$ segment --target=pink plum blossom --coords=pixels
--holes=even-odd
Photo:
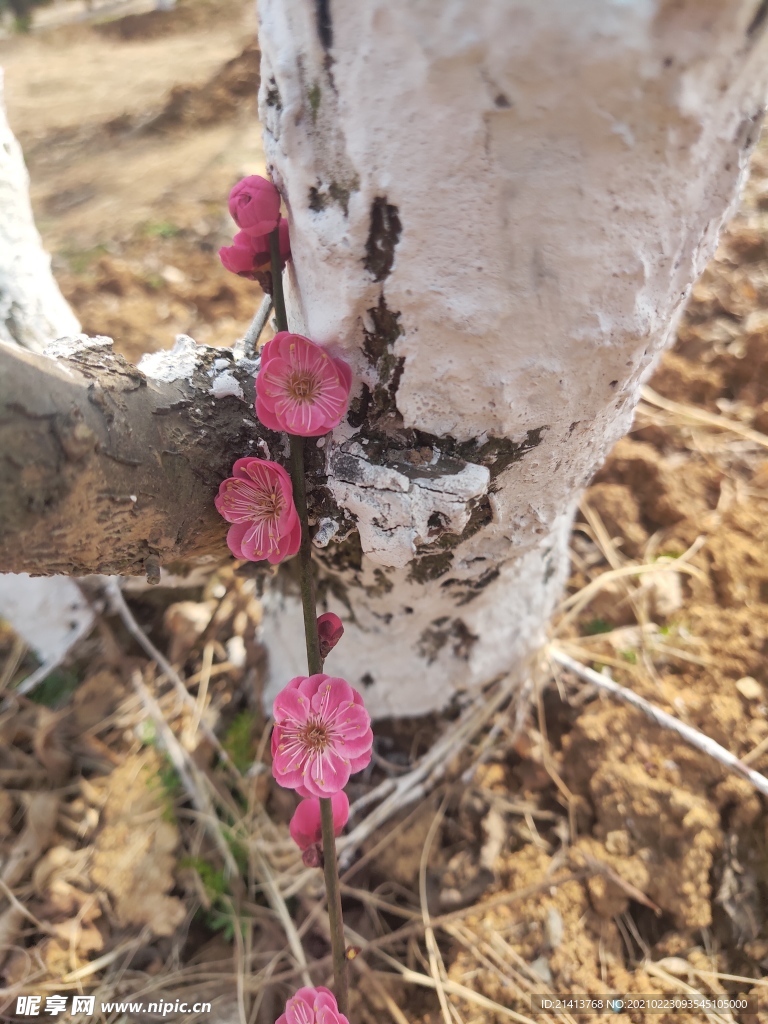
[[[271,265],[270,236],[253,236],[244,231],[240,231],[234,237],[232,246],[219,248],[219,257],[225,269],[247,279],[255,280],[256,272],[269,270]],[[280,255],[283,263],[290,258],[291,253],[287,219],[281,218],[279,226],[279,239]]]
[[[256,254],[257,266],[269,266],[271,261],[270,235],[263,236],[251,236],[251,241]],[[288,222],[285,218],[280,217],[278,235],[280,256],[283,263],[291,257],[290,240]]]
[[[314,988],[305,987],[298,990],[287,1002],[285,1011],[274,1024],[349,1024],[348,1018],[338,1010],[337,1002],[331,991],[321,985]]]
[[[347,411],[351,382],[351,370],[343,360],[330,356],[323,348],[303,336],[281,331],[263,347],[261,354],[261,365],[256,382],[256,413],[261,422],[270,429],[306,437],[321,436],[339,424]]]
[[[282,787],[296,790],[301,797],[330,797],[346,786],[350,776],[366,767],[371,759],[373,737],[369,716],[364,707],[362,696],[344,680],[320,673],[308,677],[302,676],[292,679],[275,699],[273,707],[275,722],[272,735],[273,776]]]
[[[317,625],[321,657],[325,659],[341,638],[344,631],[344,627],[340,617],[333,613],[329,612],[319,616],[317,620]]]
[[[280,219],[280,195],[276,187],[264,177],[253,175],[243,179],[232,188],[229,198],[229,212],[240,229],[253,236],[265,236],[277,227]]]
[[[322,832],[320,802],[318,797],[312,797],[301,800],[294,813],[289,826],[289,831],[292,839],[303,852],[322,843]],[[339,836],[347,823],[349,815],[349,801],[345,792],[339,791],[331,796],[334,828],[334,835]]]
[[[232,469],[233,476],[222,481],[215,503],[217,509],[226,521],[232,524],[228,532],[227,543],[233,555],[237,558],[254,561],[267,560],[273,565],[297,553],[301,539],[301,524],[294,504],[290,477],[284,468],[274,462],[247,456],[236,461]]]
[[[239,276],[253,280],[256,270],[265,268],[269,263],[269,253],[259,253],[253,243],[261,243],[261,239],[256,239],[241,230],[235,235],[232,246],[219,248],[219,257],[224,267]],[[266,255],[266,259],[262,258]]]

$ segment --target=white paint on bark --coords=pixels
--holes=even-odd
[[[245,396],[242,387],[230,371],[225,371],[217,374],[212,381],[211,392],[215,398],[236,397],[245,402]]]
[[[354,442],[330,448],[327,466],[329,488],[336,501],[354,515],[363,548],[371,560],[381,565],[402,568],[412,561],[419,544],[425,544],[446,531],[460,535],[469,522],[472,502],[487,494],[490,478],[489,470],[483,466],[465,464],[456,472],[427,474],[427,468],[412,470],[407,474],[391,466],[374,465],[368,461],[362,443]]]
[[[94,621],[93,611],[76,582],[66,577],[31,577],[26,574],[0,574],[0,616],[8,622],[20,636],[24,637],[43,663],[56,664],[78,639],[88,632]]]
[[[80,326],[60,292],[51,272],[49,256],[44,250],[34,222],[29,196],[29,181],[20,146],[12,133],[6,118],[3,100],[3,73],[0,67],[0,340],[15,343],[40,353],[51,339],[62,335],[78,333]]]
[[[358,399],[378,384],[393,392],[396,409],[381,429],[418,429],[438,451],[446,437],[470,444],[466,462],[489,468],[493,479],[468,496],[425,494],[409,474],[406,489],[390,456],[376,452],[351,483],[337,468],[337,453],[364,439],[345,428],[328,447],[329,487],[345,514],[358,521],[364,555],[360,566],[328,562],[329,606],[345,618],[346,634],[327,665],[366,689],[374,713],[427,711],[521,663],[538,643],[566,573],[566,539],[575,499],[616,439],[628,429],[642,383],[672,332],[691,285],[713,250],[722,221],[732,207],[763,115],[768,71],[767,27],[757,18],[758,0],[482,0],[330,0],[259,0],[262,65],[261,108],[268,162],[289,207],[294,263],[286,278],[290,324],[349,360],[355,372]],[[272,691],[301,667],[294,599],[274,596],[263,627],[272,660]],[[486,502],[488,513],[472,536],[448,548],[431,544],[432,577],[405,567],[410,544],[424,551],[426,499],[459,529],[471,504]],[[498,474],[493,466],[515,442],[521,456]]]
[[[148,377],[168,383],[183,379],[191,380],[197,366],[198,356],[196,342],[189,336],[181,334],[176,337],[174,347],[170,350],[161,350],[144,354],[138,364],[138,368]]]

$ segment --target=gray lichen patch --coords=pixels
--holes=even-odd
[[[308,100],[312,114],[313,123],[316,123],[321,100],[322,93],[319,83],[314,82],[308,93]]]
[[[360,189],[360,181],[358,175],[354,174],[345,179],[335,179],[326,184],[321,182],[316,186],[310,187],[308,197],[308,206],[314,212],[321,212],[332,204],[339,206],[347,217],[349,212],[349,203],[351,195]],[[317,122],[319,102],[319,87],[314,85],[313,89],[318,89],[318,106],[311,106],[313,122]],[[310,105],[313,98],[310,94]]]
[[[355,516],[364,552],[381,565],[403,567],[409,564],[420,545],[427,544],[442,532],[461,535],[470,517],[476,501],[487,493],[490,477],[487,468],[471,463],[454,460],[441,461],[439,451],[435,451],[431,465],[414,465],[403,461],[398,465],[379,461],[380,452],[369,452],[367,446],[354,438],[327,452],[328,488],[339,506],[347,509]]]

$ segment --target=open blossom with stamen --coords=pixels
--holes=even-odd
[[[275,699],[273,709],[275,721],[272,736],[273,775],[281,786],[296,790],[300,796],[332,797],[346,786],[350,775],[366,767],[371,759],[373,737],[369,716],[364,707],[362,696],[344,680],[320,673],[307,677],[303,676],[292,679]]]
[[[315,988],[305,987],[300,989],[287,1002],[285,1011],[274,1024],[349,1024],[348,1018],[338,1010],[337,1002],[331,991],[321,985]]]
[[[297,553],[301,539],[301,524],[294,504],[290,477],[283,467],[273,462],[247,456],[236,461],[233,467],[232,476],[221,483],[215,502],[216,508],[226,521],[232,524],[227,537],[228,546],[236,558],[254,561],[266,560],[275,564]]]
[[[302,851],[306,851],[312,847],[322,843],[322,835],[321,814],[319,798],[312,797],[301,800],[292,817],[289,826],[289,831],[292,839]],[[339,836],[347,823],[349,816],[349,801],[345,792],[339,791],[331,796],[334,828],[334,835]]]
[[[260,370],[256,380],[256,413],[261,422],[270,429],[307,437],[320,436],[338,425],[347,411],[351,382],[351,370],[343,360],[330,356],[321,346],[300,335],[281,331],[262,348]]]

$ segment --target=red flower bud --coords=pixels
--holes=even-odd
[[[295,811],[289,826],[290,836],[299,847],[311,860],[317,856],[316,852],[322,844],[322,833],[320,803],[318,797],[302,799]],[[349,801],[343,790],[331,795],[334,829],[334,835],[340,835],[348,820],[349,814]],[[307,866],[319,866],[320,859]]]
[[[335,613],[325,613],[318,617],[317,624],[321,657],[325,659],[341,638],[344,632],[344,628],[341,620]]]
[[[252,236],[262,236],[267,235],[278,226],[280,215],[280,194],[271,182],[260,176],[253,175],[243,179],[231,190],[229,198],[229,211],[239,228]]]

